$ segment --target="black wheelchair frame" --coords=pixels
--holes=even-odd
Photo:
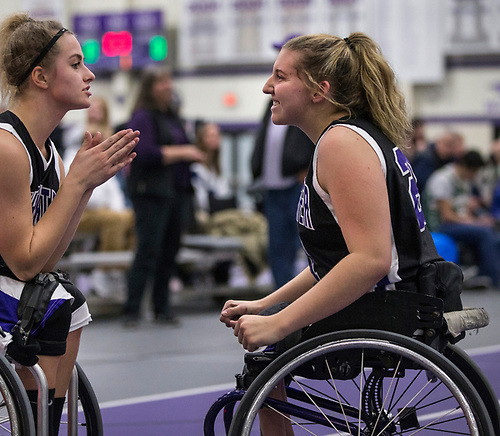
[[[38,419],[35,424],[32,411],[24,386],[14,368],[16,364],[11,362],[6,356],[0,354],[0,435],[31,436],[44,436],[48,434],[48,417],[47,413],[48,403],[48,391],[44,374],[40,367],[36,365],[30,369],[39,387],[39,400]],[[73,436],[85,435],[90,436],[103,436],[103,427],[101,413],[97,398],[90,382],[80,365],[76,362],[67,397],[67,420],[62,422],[60,428],[61,434],[67,434]]]
[[[442,299],[412,292],[390,291],[367,294],[351,306],[305,330],[299,343],[284,353],[262,352],[246,354],[244,371],[238,375],[236,388],[219,398],[208,411],[204,424],[204,436],[216,435],[216,427],[230,436],[260,435],[257,422],[258,411],[264,406],[291,420],[296,434],[330,434],[334,430],[340,434],[370,435],[435,434],[436,431],[483,436],[500,434],[500,411],[498,401],[486,377],[467,354],[451,342],[456,342],[463,334],[456,337],[449,334]],[[287,402],[267,397],[281,379],[286,383]],[[460,329],[478,328],[487,324],[482,320]],[[215,425],[223,410],[223,425]],[[351,385],[357,383],[357,387],[352,391]],[[484,310],[477,309],[484,316]],[[340,392],[344,388],[348,393]]]

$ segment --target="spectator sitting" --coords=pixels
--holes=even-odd
[[[453,132],[447,131],[437,139],[436,143],[430,143],[426,150],[416,154],[412,160],[411,164],[415,175],[417,179],[417,186],[420,193],[423,193],[427,182],[432,173],[463,155],[464,151],[464,144],[463,137],[459,134]]]
[[[217,124],[208,122],[200,125],[196,130],[196,145],[206,156],[205,162],[196,162],[191,165],[191,170],[193,174],[192,182],[195,193],[195,207],[198,219],[202,221],[206,220],[208,215],[216,211],[236,207],[236,199],[232,192],[228,181],[221,172],[220,165],[220,154],[221,138],[220,129]]]
[[[493,207],[494,198],[500,179],[500,137],[491,142],[489,159],[486,164],[481,170],[479,174],[479,181],[478,185],[483,199],[488,206]],[[500,208],[499,200],[498,198],[495,207],[496,209]]]
[[[252,281],[263,271],[266,265],[267,239],[267,222],[260,212],[238,209],[236,199],[232,192],[228,181],[220,171],[219,152],[221,144],[220,128],[215,123],[204,123],[198,127],[196,134],[196,146],[207,156],[205,161],[191,164],[193,187],[195,191],[195,214],[198,231],[216,236],[233,236],[241,238],[243,246],[242,257],[244,270],[248,279]],[[216,281],[225,281],[229,277],[222,271],[230,265],[226,264],[216,268],[215,275]]]
[[[423,121],[420,119],[412,119],[412,131],[408,141],[408,144],[404,153],[411,162],[417,154],[424,152],[428,147],[428,143],[425,134],[425,127]]]
[[[451,237],[457,242],[477,252],[478,259],[479,275],[475,279],[475,284],[480,282],[486,287],[499,285],[499,276],[498,272],[499,262],[500,239],[494,230],[493,223],[493,217],[485,207],[478,193],[475,183],[475,179],[479,170],[484,164],[482,157],[477,151],[469,151],[456,161],[445,166],[433,174],[427,183],[424,194],[429,207],[428,220],[429,227],[434,231],[443,233]]]
[[[91,233],[98,235],[97,251],[110,251],[131,250],[134,245],[134,220],[133,211],[126,207],[125,195],[117,178],[114,177],[95,189],[83,214],[77,232]],[[87,113],[87,125],[85,129],[93,135],[100,131],[106,138],[114,132],[109,124],[107,101],[100,97],[93,97]],[[78,150],[69,143],[65,155],[65,161],[71,162]]]
[[[116,175],[95,189],[82,215],[77,233],[96,236],[96,250],[102,252],[132,250],[135,245],[135,232],[134,228],[135,222],[133,210],[126,206],[126,196]],[[106,138],[114,132],[109,123],[107,101],[100,97],[93,97],[87,113],[87,125],[85,129],[93,135],[100,131]],[[123,271],[95,268],[91,275],[91,284],[86,286],[79,280],[79,285],[84,289],[89,287],[102,296],[108,296],[116,290],[116,284],[121,283],[123,289],[124,285]],[[65,163],[71,163],[78,149],[72,144],[67,144],[64,159]]]

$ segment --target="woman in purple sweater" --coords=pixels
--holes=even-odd
[[[175,324],[178,320],[172,315],[169,300],[169,282],[175,270],[175,259],[180,246],[180,240],[183,223],[193,191],[190,180],[189,163],[205,159],[203,153],[195,146],[190,144],[182,121],[179,117],[174,98],[172,77],[169,71],[162,69],[148,71],[144,76],[129,126],[141,131],[141,142],[137,149],[137,157],[128,174],[127,185],[136,216],[137,248],[135,258],[128,275],[128,297],[124,307],[125,326],[134,327],[140,319],[140,307],[145,288],[150,281],[152,285],[152,302],[156,323]]]

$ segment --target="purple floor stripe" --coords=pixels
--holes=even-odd
[[[104,435],[109,436],[156,436],[165,435],[188,436],[203,436],[203,422],[207,411],[215,400],[224,393],[219,391],[155,401],[139,403],[131,405],[103,408],[102,412],[104,425]],[[496,352],[483,355],[474,355],[473,358],[481,368],[492,385],[495,392],[500,398],[500,375],[498,371],[499,366],[500,352]]]

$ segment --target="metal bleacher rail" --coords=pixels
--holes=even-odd
[[[182,245],[177,257],[178,265],[189,268],[197,276],[197,291],[194,296],[198,297],[202,295],[215,298],[221,298],[229,293],[229,286],[215,286],[211,276],[213,267],[219,262],[232,261],[237,262],[243,247],[241,239],[237,237],[217,236],[201,234],[189,234],[182,237]],[[128,269],[132,262],[135,254],[133,250],[100,252],[93,249],[92,235],[77,234],[67,254],[61,258],[57,268],[68,272],[73,280],[82,272],[89,271],[95,268],[112,269]]]

